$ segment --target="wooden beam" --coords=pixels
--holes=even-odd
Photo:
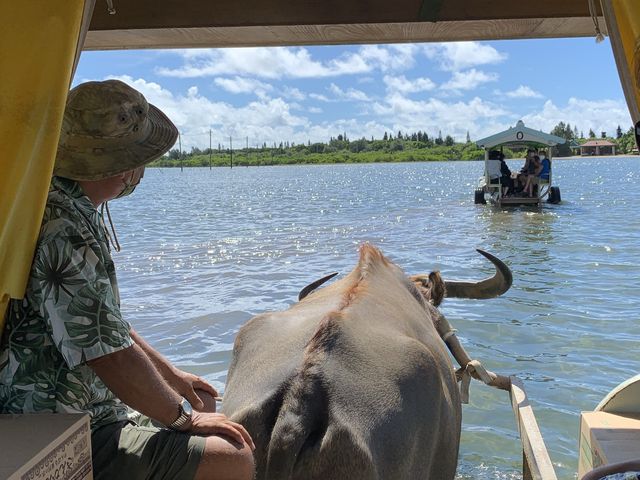
[[[117,11],[115,15],[108,14],[105,2],[99,2],[94,11],[90,29],[96,31],[183,28],[306,25],[335,25],[420,22],[425,21],[423,7],[432,12],[425,20],[443,22],[491,20],[589,18],[588,2],[584,0],[520,0],[395,0],[391,2],[384,0],[255,0],[234,1],[188,0],[139,0],[133,1],[113,0]]]
[[[476,21],[373,24],[316,25],[254,27],[227,27],[117,30],[109,31],[90,31],[85,42],[85,50],[164,48],[193,48],[314,45],[433,42],[538,38],[577,37],[594,35],[592,18],[574,18],[552,19],[538,19]]]
[[[531,406],[529,403],[522,381],[515,376],[511,376],[511,388],[510,395],[513,409],[517,422],[523,448],[523,480],[558,480],[549,456]]]

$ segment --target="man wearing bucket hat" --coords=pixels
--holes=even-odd
[[[164,154],[176,141],[177,129],[159,109],[147,103],[143,95],[120,80],[83,83],[69,92],[51,186],[24,300],[12,300],[8,310],[6,328],[0,343],[0,413],[85,412],[91,415],[94,478],[222,479],[253,478],[253,442],[244,427],[215,412],[215,389],[199,377],[177,369],[147,344],[121,316],[119,294],[106,227],[97,208],[109,201],[130,194],[142,178],[145,165]],[[203,400],[209,400],[208,410]]]

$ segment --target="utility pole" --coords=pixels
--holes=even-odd
[[[179,145],[179,151],[180,163],[181,173],[183,170],[183,161],[182,156],[181,139],[181,135],[179,131],[178,135]]]
[[[209,134],[210,138],[209,155],[209,165],[211,171],[212,165],[212,132],[210,128]]]
[[[233,168],[233,151],[232,142],[232,138],[230,135],[230,168]]]
[[[246,138],[246,159],[247,165],[248,167],[249,159],[249,148],[248,135]]]

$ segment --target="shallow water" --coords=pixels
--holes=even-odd
[[[112,209],[123,251],[115,255],[125,314],[148,341],[180,367],[202,375],[222,390],[236,331],[254,313],[287,308],[305,284],[334,270],[345,274],[355,266],[358,245],[368,240],[411,274],[439,269],[449,279],[480,279],[492,273],[491,265],[473,250],[481,247],[499,256],[513,269],[514,285],[502,298],[480,301],[447,299],[441,307],[472,357],[480,359],[489,370],[522,377],[560,480],[575,478],[577,465],[579,411],[592,409],[611,388],[638,371],[637,351],[640,334],[640,217],[637,212],[640,199],[640,158],[554,160],[554,181],[561,189],[563,204],[533,208],[498,209],[473,205],[473,190],[483,170],[483,162],[455,162],[318,166],[259,167],[226,169],[149,169],[134,196],[113,202]],[[463,408],[463,429],[458,479],[521,479],[521,447],[507,394],[473,382],[470,403]]]

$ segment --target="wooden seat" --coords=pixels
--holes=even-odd
[[[500,168],[501,162],[498,160],[490,159],[485,161],[485,186],[490,187],[501,188],[501,173]]]

